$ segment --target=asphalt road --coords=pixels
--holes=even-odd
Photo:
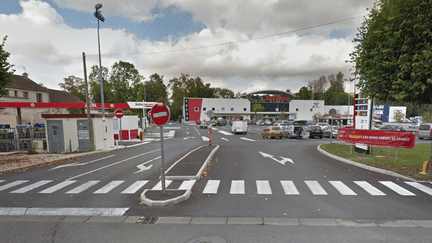
[[[329,142],[329,139],[273,139],[261,138],[260,132],[264,127],[250,125],[248,135],[232,135],[229,131],[229,127],[216,127],[213,131],[213,143],[220,146],[214,157],[205,177],[195,182],[192,191],[193,195],[187,200],[174,205],[163,207],[151,207],[141,204],[139,197],[143,190],[155,187],[159,182],[161,164],[160,155],[160,141],[136,144],[125,149],[84,157],[70,163],[41,168],[37,168],[24,172],[0,175],[0,207],[43,208],[119,208],[126,209],[124,215],[208,217],[229,217],[324,218],[389,220],[412,219],[432,219],[431,192],[420,190],[403,180],[369,171],[345,164],[322,155],[316,150],[319,144]],[[185,154],[199,146],[207,144],[208,130],[200,129],[196,126],[173,124],[164,129],[177,131],[174,138],[164,140],[165,163],[167,167]],[[179,188],[184,181],[172,181],[167,188]],[[432,187],[429,183],[417,183],[427,189]]]

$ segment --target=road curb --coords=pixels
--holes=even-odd
[[[399,174],[391,171],[370,166],[356,162],[337,156],[330,153],[321,149],[321,143],[317,148],[319,152],[329,157],[339,161],[342,162],[371,171],[387,175],[401,178],[407,180],[412,181],[416,181],[415,179],[405,176]]]
[[[153,200],[146,197],[145,195],[148,191],[152,191],[151,189],[147,189],[145,190],[144,190],[140,197],[141,202],[149,206],[164,206],[172,204],[175,204],[188,199],[190,197],[191,193],[191,189],[186,189],[185,193],[177,197],[172,198],[165,200]],[[177,189],[166,189],[166,191],[177,191]]]

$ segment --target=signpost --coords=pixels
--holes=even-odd
[[[164,158],[164,154],[163,133],[163,125],[167,123],[170,117],[170,112],[167,106],[166,106],[162,104],[155,104],[149,113],[150,116],[153,122],[158,126],[160,126],[160,133],[161,149],[162,173],[161,171],[162,177],[161,175],[162,189],[162,193],[165,194],[166,187],[165,186],[165,173]]]
[[[124,115],[124,114],[123,110],[117,109],[114,113],[117,118],[119,118],[120,122],[120,128],[119,132],[121,144],[122,147],[122,126],[121,119]]]
[[[331,125],[330,134],[330,143],[332,143],[333,131],[333,125],[334,117],[337,113],[337,111],[333,108],[329,110],[329,113],[332,117]]]

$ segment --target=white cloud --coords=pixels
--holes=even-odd
[[[102,65],[108,67],[120,60],[133,63],[146,78],[155,72],[165,76],[166,81],[183,73],[188,74],[193,77],[199,76],[214,87],[228,88],[236,92],[250,92],[264,89],[297,90],[312,80],[317,79],[322,75],[335,74],[342,70],[348,79],[350,65],[345,63],[354,46],[352,39],[361,18],[321,28],[264,38],[258,38],[266,35],[294,30],[366,13],[366,7],[371,7],[372,1],[322,1],[318,0],[304,1],[250,1],[246,2],[228,1],[198,1],[181,0],[142,1],[138,0],[122,1],[103,0],[104,16],[117,14],[138,21],[149,21],[156,17],[151,11],[156,6],[164,7],[174,5],[181,10],[191,12],[195,21],[202,21],[207,27],[200,32],[184,36],[175,41],[170,40],[153,42],[137,39],[134,34],[121,29],[100,28],[102,60]],[[8,36],[5,49],[11,53],[10,62],[16,65],[17,73],[23,73],[22,65],[26,68],[30,78],[51,88],[59,88],[58,84],[70,75],[83,77],[82,52],[87,53],[87,67],[98,64],[97,53],[97,29],[74,29],[65,24],[61,16],[47,3],[37,0],[19,1],[24,11],[17,15],[0,14],[0,32]],[[94,12],[94,4],[84,0],[52,0],[62,7],[83,11]],[[351,35],[340,39],[329,38],[327,34],[336,27],[351,31]],[[174,51],[213,45],[213,47],[184,51]],[[230,42],[234,44],[218,45]]]

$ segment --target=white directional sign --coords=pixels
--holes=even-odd
[[[137,165],[137,166],[139,170],[135,172],[134,173],[134,174],[142,172],[146,170],[148,170],[154,165],[152,164],[148,166],[145,165],[156,160],[157,159],[161,158],[161,156],[159,156],[155,158],[149,161],[143,163],[139,165]]]
[[[273,160],[283,165],[287,164],[286,163],[286,162],[290,162],[290,163],[294,164],[293,160],[289,158],[285,158],[281,156],[278,156],[282,159],[280,160],[279,160],[275,158],[274,159],[274,155],[272,155],[265,153],[259,151],[259,152],[263,157],[272,159]]]

